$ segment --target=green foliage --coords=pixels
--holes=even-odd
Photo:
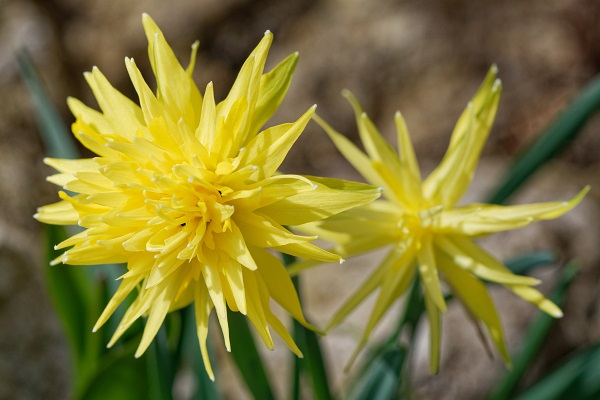
[[[541,399],[548,400],[574,399],[581,400],[592,400],[600,398],[600,360],[600,344],[596,344],[577,353],[571,357],[563,364],[550,374],[546,376],[533,386],[513,399],[517,400],[537,400]]]
[[[292,399],[297,399],[301,398],[301,376],[304,372],[310,380],[312,389],[312,398],[322,400],[328,400],[333,398],[330,388],[326,365],[321,350],[317,333],[306,328],[294,320],[293,325],[293,334],[295,342],[303,353],[304,359],[295,359],[292,381]],[[287,254],[282,254],[283,260],[286,266],[293,264],[295,261],[295,257]],[[294,277],[292,279],[299,297],[301,298],[300,289],[300,277]]]
[[[521,349],[513,361],[513,368],[499,383],[496,390],[489,396],[489,400],[503,400],[512,398],[511,396],[527,370],[537,355],[549,332],[556,320],[550,316],[540,312],[540,313],[529,329],[526,335]],[[558,282],[550,298],[554,302],[560,307],[564,301],[567,290],[577,274],[579,267],[576,263],[569,263],[562,271]]]
[[[231,355],[250,392],[257,399],[274,399],[273,392],[266,371],[259,354],[245,316],[238,312],[232,312],[228,310],[228,318],[230,329],[230,338],[232,351]]]
[[[84,400],[102,400],[106,399],[117,400],[146,400],[151,398],[152,388],[151,383],[146,372],[146,366],[147,362],[145,358],[135,359],[133,355],[135,350],[134,342],[128,346],[124,346],[109,352],[102,357],[98,367],[83,389],[78,398]]]
[[[190,305],[181,311],[182,323],[181,337],[176,351],[174,355],[174,359],[177,366],[183,370],[190,369],[194,377],[197,377],[197,386],[195,395],[192,399],[199,400],[220,400],[217,384],[209,379],[204,366],[202,359],[198,342],[193,305]],[[209,331],[208,348],[213,368],[218,367],[218,359],[212,354],[210,343],[211,336]]]
[[[358,378],[354,391],[352,391],[348,398],[352,400],[385,400],[397,398],[398,391],[401,383],[401,375],[408,352],[407,348],[395,343],[394,343],[381,350],[379,354],[366,364]]]
[[[588,119],[597,112],[600,107],[600,76],[589,83],[562,113],[516,161],[506,175],[504,179],[490,198],[489,203],[503,204],[530,176],[555,155],[566,147],[567,143],[574,139],[581,131]]]
[[[64,158],[78,158],[78,151],[72,140],[67,134],[68,131],[55,107],[52,103],[45,89],[41,79],[34,66],[30,58],[25,50],[21,50],[17,55],[21,74],[33,100],[36,107],[38,120],[38,125],[42,134],[41,136],[48,154],[53,157]]]

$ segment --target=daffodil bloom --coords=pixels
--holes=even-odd
[[[227,349],[230,349],[227,308],[247,315],[268,348],[273,348],[270,326],[297,355],[302,355],[284,326],[272,313],[269,304],[272,298],[304,326],[312,327],[303,316],[296,291],[282,263],[267,248],[305,258],[330,262],[342,259],[309,243],[316,237],[295,235],[285,227],[316,221],[379,198],[379,191],[370,186],[330,179],[281,174],[276,171],[314,113],[314,106],[296,121],[261,130],[285,96],[298,58],[297,54],[290,55],[268,73],[262,73],[273,35],[268,31],[245,62],[227,97],[216,105],[211,82],[202,95],[191,78],[198,44],[193,45],[190,66],[183,69],[158,27],[148,15],[143,15],[143,24],[149,44],[148,51],[157,86],[156,95],[144,80],[133,59],[124,60],[139,99],[139,106],[112,87],[97,67],[84,75],[102,110],[98,112],[72,98],[67,102],[77,121],[72,126],[75,137],[98,157],[87,159],[45,159],[46,163],[60,172],[47,179],[70,193],[59,191],[61,202],[41,207],[35,217],[44,223],[64,225],[77,224],[85,229],[55,247],[67,250],[52,262],[79,265],[110,263],[127,263],[127,269],[116,292],[92,329],[98,330],[131,292],[137,293],[109,344],[113,344],[139,317],[148,316],[136,356],[140,356],[151,343],[169,312],[194,303],[198,337],[207,373],[214,379],[206,348],[209,314],[215,309]]]
[[[389,249],[382,262],[333,317],[327,329],[336,326],[370,294],[379,288],[377,300],[353,358],[366,343],[370,334],[394,301],[404,294],[417,273],[420,278],[430,327],[430,366],[433,372],[438,370],[441,332],[440,313],[447,310],[440,278],[471,314],[478,328],[484,326],[505,361],[510,362],[499,317],[489,294],[481,280],[501,284],[553,317],[562,317],[561,310],[532,286],[540,283],[535,278],[515,275],[474,241],[477,237],[525,226],[539,220],[557,218],[578,204],[587,191],[587,187],[571,201],[511,206],[484,204],[456,205],[467,189],[496,113],[500,97],[501,85],[494,65],[461,116],[453,132],[447,152],[441,163],[423,182],[404,120],[399,112],[395,116],[399,148],[397,153],[388,145],[352,95],[344,92],[355,111],[358,130],[366,155],[346,138],[317,117],[318,121],[343,155],[370,183],[383,188],[382,199],[334,216],[330,219],[300,227],[303,231],[318,234],[320,238],[336,243],[334,250],[347,257],[385,247]],[[316,263],[307,260],[292,267],[291,273],[296,273]]]

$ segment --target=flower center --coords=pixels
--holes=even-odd
[[[430,207],[432,208],[410,211],[406,212],[403,216],[401,223],[403,230],[412,237],[420,237],[424,234],[434,232],[439,216],[443,210],[443,206]]]
[[[157,252],[157,262],[164,258],[175,258],[181,261],[190,260],[203,255],[203,247],[213,250],[218,248],[218,235],[230,231],[232,225],[231,218],[234,213],[234,206],[227,203],[226,197],[233,192],[231,188],[194,177],[176,178],[172,177],[155,180],[158,193],[146,193],[146,203],[153,206],[156,216],[147,223],[151,225],[156,225],[160,232],[150,240],[147,250]]]

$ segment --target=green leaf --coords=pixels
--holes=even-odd
[[[274,398],[270,383],[264,366],[255,344],[252,334],[245,316],[238,312],[232,312],[228,310],[228,318],[230,330],[230,339],[232,351],[231,355],[248,388],[255,399],[268,400]]]
[[[75,392],[83,383],[86,376],[90,374],[93,360],[88,358],[88,353],[96,351],[94,344],[90,342],[91,330],[93,325],[91,312],[97,308],[97,300],[93,294],[98,294],[84,269],[86,267],[68,265],[50,266],[50,261],[59,255],[60,251],[54,250],[54,243],[59,243],[68,237],[63,226],[45,225],[47,254],[45,274],[51,300],[61,321],[71,349],[75,379]]]
[[[381,399],[398,398],[398,392],[403,382],[402,374],[408,354],[408,348],[398,343],[404,329],[408,330],[409,341],[410,345],[414,345],[417,327],[425,310],[424,302],[419,277],[415,276],[406,299],[406,305],[395,330],[384,343],[376,347],[369,359],[365,362],[355,384],[352,389],[349,396],[350,399]]]
[[[514,274],[523,275],[538,267],[555,263],[557,261],[556,256],[552,251],[536,251],[534,252],[526,253],[522,255],[505,262],[506,267],[510,269]]]
[[[600,77],[597,77],[587,85],[564,111],[529,148],[517,160],[508,172],[504,180],[498,187],[495,192],[490,198],[489,203],[502,204],[542,165],[561,150],[582,131],[582,128],[590,117],[600,108]]]
[[[304,355],[303,359],[295,359],[292,380],[292,399],[300,399],[300,376],[302,372],[307,373],[310,378],[312,389],[312,398],[322,400],[328,400],[333,398],[330,388],[327,370],[320,346],[318,337],[315,332],[304,327],[296,321],[293,321],[293,336],[296,343]],[[294,264],[296,257],[282,253],[284,265],[288,266]],[[299,277],[293,277],[292,280],[301,301]]]
[[[512,394],[521,380],[523,376],[537,355],[549,332],[555,321],[552,317],[540,312],[539,316],[534,320],[525,337],[522,348],[514,359],[513,368],[507,374],[498,384],[496,388],[488,398],[488,400],[501,400],[510,399]],[[577,274],[579,267],[574,261],[565,266],[551,296],[549,298],[560,307],[564,301],[567,290]]]
[[[408,352],[406,348],[396,343],[389,345],[389,346],[363,368],[362,372],[357,379],[356,385],[348,397],[350,400],[385,400],[398,398],[398,393],[401,382],[401,374]]]
[[[555,371],[544,377],[540,381],[524,392],[519,395],[515,400],[535,400],[539,399],[550,400],[572,399],[583,400],[591,400],[600,398],[600,367],[600,343],[572,355],[568,360],[558,367]]]
[[[197,390],[193,398],[197,400],[220,400],[221,398],[218,391],[218,387],[216,383],[210,380],[204,366],[201,355],[198,341],[193,304],[181,310],[182,335],[177,348],[174,365],[183,369],[190,368],[198,383]],[[209,354],[215,373],[218,373],[217,362],[219,361],[212,355],[211,336],[210,331],[207,343]]]
[[[129,346],[116,349],[110,352],[103,358],[97,372],[88,382],[82,394],[77,398],[83,400],[146,400],[151,398],[149,390],[150,387],[148,377],[146,373],[145,363],[147,363],[146,356],[136,359],[134,357],[134,353],[136,346],[132,341]]]
[[[312,388],[312,398],[322,400],[328,400],[333,398],[330,391],[327,372],[317,335],[314,331],[308,329],[294,321],[294,339],[300,349],[303,353],[304,357],[299,364],[300,369],[309,375]],[[293,279],[297,282],[298,276]]]
[[[46,149],[50,156],[60,158],[79,158],[78,151],[68,130],[50,99],[39,75],[28,54],[24,49],[16,53],[22,77],[28,89],[36,107],[38,123],[43,141]]]
[[[174,373],[171,365],[170,354],[168,346],[166,330],[164,324],[162,325],[147,351],[146,364],[147,375],[149,388],[149,399],[154,400],[172,400],[172,391],[174,380]]]

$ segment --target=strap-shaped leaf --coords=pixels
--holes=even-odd
[[[524,374],[538,353],[548,334],[555,321],[553,317],[542,313],[538,316],[529,329],[525,337],[521,350],[514,358],[513,368],[503,379],[499,381],[497,387],[488,398],[488,400],[500,400],[511,399],[513,393]],[[580,267],[574,261],[565,266],[550,299],[560,306],[563,302],[568,288],[574,279]]]
[[[245,316],[237,312],[228,311],[228,317],[230,329],[230,338],[232,351],[231,355],[239,371],[251,394],[257,399],[274,399],[272,388],[260,355],[257,349],[247,321]]]
[[[499,204],[503,203],[539,168],[548,160],[565,148],[568,142],[572,140],[581,132],[583,127],[590,117],[594,115],[600,107],[600,76],[590,81],[587,85],[572,102],[525,152],[520,155],[508,172],[502,182],[491,196],[489,202]]]

